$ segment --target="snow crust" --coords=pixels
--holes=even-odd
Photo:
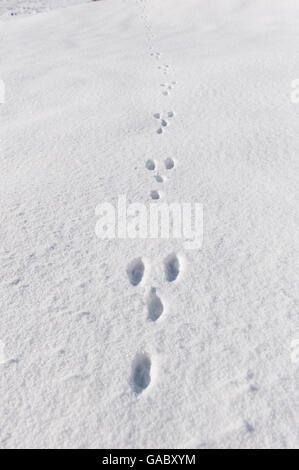
[[[6,84],[6,102],[0,105],[1,215],[0,238],[0,337],[3,353],[0,362],[0,448],[285,448],[298,447],[298,363],[292,361],[291,346],[298,334],[299,106],[290,101],[291,81],[299,77],[299,2],[288,0],[183,0],[105,0],[100,2],[0,0],[0,77]],[[204,243],[200,250],[186,250],[180,240],[100,240],[95,236],[96,206],[102,202],[116,203],[119,195],[126,195],[128,202],[150,203],[152,191],[158,191],[165,202],[198,202],[204,204]]]

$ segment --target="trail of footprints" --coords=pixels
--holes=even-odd
[[[132,368],[131,381],[133,390],[137,395],[144,391],[151,384],[151,376],[152,362],[150,356],[144,352],[139,352],[133,361]],[[161,63],[162,54],[154,49],[152,42],[154,38],[151,25],[145,12],[145,5],[143,0],[137,0],[137,3],[141,9],[141,17],[147,32],[147,38],[150,56],[159,63],[157,70],[165,76],[169,74],[170,70],[169,64]],[[163,315],[165,308],[163,300],[157,291],[157,287],[151,286],[146,295],[145,302],[147,314],[147,320],[151,322],[157,322]],[[127,267],[127,274],[130,284],[135,288],[143,284],[146,272],[148,268],[142,257],[138,257],[130,262]],[[170,253],[163,261],[162,266],[166,283],[175,283],[179,277],[181,270],[181,264],[179,256],[175,253]],[[156,160],[152,159],[148,159],[145,163],[145,168],[152,173],[155,181],[160,187],[151,190],[149,195],[152,201],[160,200],[163,193],[160,188],[167,178],[158,169],[158,164]],[[174,111],[171,110],[165,113],[158,112],[153,115],[154,119],[160,122],[156,134],[161,135],[165,132],[175,115]],[[168,97],[174,89],[177,83],[175,80],[160,83],[160,92],[163,97]],[[166,157],[163,163],[163,167],[166,172],[171,172],[175,167],[175,161],[170,157]]]
[[[132,365],[132,375],[131,379],[134,392],[139,394],[149,386],[151,381],[151,359],[146,353],[142,352],[137,354]],[[145,301],[148,321],[155,322],[159,320],[163,314],[165,310],[163,299],[157,292],[157,287],[151,286],[147,293]],[[179,278],[181,267],[180,259],[176,253],[171,253],[163,260],[163,267],[165,279],[168,283],[173,283]],[[140,256],[130,262],[127,268],[127,273],[129,281],[133,287],[136,287],[142,283],[146,269],[146,264]]]

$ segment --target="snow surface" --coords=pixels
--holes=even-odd
[[[87,3],[93,0],[0,0],[0,15],[5,15],[9,16],[35,14],[43,12],[46,12],[50,10],[78,4]]]
[[[298,295],[299,107],[290,100],[290,83],[299,76],[299,2],[290,0],[142,0],[105,0],[101,2],[0,0],[0,78],[6,83],[6,102],[0,106],[1,122],[1,236],[0,261],[1,293],[0,339],[5,352],[0,365],[0,448],[185,448],[298,447],[298,365],[291,360],[290,345],[298,336]],[[204,243],[201,250],[185,250],[180,240],[99,240],[95,235],[95,207],[102,202],[116,202],[119,194],[131,201],[149,203],[151,190],[161,190],[167,202],[199,202],[204,204]],[[155,181],[147,160],[155,160],[164,182]],[[83,3],[37,15],[26,15],[69,3]],[[157,112],[170,124],[158,135]],[[166,158],[173,158],[175,167],[167,171],[162,164]]]

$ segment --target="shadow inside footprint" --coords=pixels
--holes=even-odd
[[[160,199],[160,195],[158,191],[154,190],[152,190],[150,194],[151,198],[151,199],[156,200]]]
[[[139,394],[148,387],[151,381],[151,361],[149,357],[144,353],[138,354],[133,362],[132,375],[133,389],[135,393]]]
[[[168,282],[172,282],[176,280],[179,274],[180,270],[180,264],[178,259],[175,253],[173,253],[168,256],[164,261],[165,275]]]
[[[152,159],[148,159],[146,163],[146,168],[151,171],[155,170],[155,163]]]
[[[164,180],[162,176],[158,174],[154,176],[156,177],[155,178],[158,183],[163,183]]]
[[[161,300],[156,293],[156,288],[151,288],[151,290],[147,300],[148,314],[148,318],[153,321],[156,321],[162,314],[164,310],[164,308],[163,304]]]
[[[168,157],[165,161],[165,167],[168,171],[169,170],[174,168],[174,162],[172,158]]]
[[[127,268],[127,274],[131,284],[136,287],[141,281],[143,277],[145,268],[143,262],[141,258],[137,258],[130,263]]]

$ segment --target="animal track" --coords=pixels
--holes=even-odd
[[[165,275],[168,282],[172,282],[176,280],[180,272],[180,265],[179,260],[175,253],[173,253],[166,257],[164,261],[164,265]]]
[[[165,162],[165,168],[168,170],[173,169],[175,165],[174,160],[172,158],[168,157],[165,161],[164,164]]]
[[[141,258],[136,258],[128,265],[127,270],[127,274],[131,284],[136,287],[142,280],[144,273],[145,267],[143,262]]]
[[[163,183],[164,181],[163,177],[161,175],[157,174],[156,176],[155,174],[155,178],[158,183]]]
[[[150,159],[148,161],[147,159],[146,165],[145,165],[148,170],[153,171],[154,171],[156,166],[154,160]]]
[[[164,96],[168,96],[170,92],[174,87],[176,83],[177,82],[171,82],[171,84],[167,83],[163,83],[162,82],[161,87],[163,87],[163,89],[162,93]]]
[[[169,70],[169,65],[167,64],[162,65],[164,66],[158,66],[158,69],[163,71],[164,75],[165,75],[167,74]]]
[[[151,52],[150,55],[154,57],[158,60],[161,58],[161,54],[158,52]]]
[[[130,381],[133,391],[138,395],[148,388],[151,382],[152,366],[152,362],[150,356],[144,352],[139,352],[135,357],[132,364],[132,369]],[[155,322],[161,317],[165,310],[163,301],[157,293],[157,289],[152,286],[145,300],[148,320]],[[150,20],[146,13],[146,7],[142,0],[138,0],[141,11],[141,18],[144,23],[148,53],[154,59],[158,61],[162,58],[161,53],[156,51],[153,43],[154,37]],[[163,264],[165,276],[166,280],[170,283],[178,279],[181,269],[180,265],[181,261],[175,253],[171,253],[164,259]],[[164,82],[160,84],[160,93],[167,98],[172,92],[177,82],[171,80],[167,77],[170,71],[169,65],[164,60],[155,64],[156,68],[161,71],[160,80]],[[141,257],[133,260],[127,267],[127,275],[132,286],[138,286],[144,277],[145,267],[144,263]],[[154,113],[152,116],[160,122],[156,131],[157,135],[162,135],[167,129],[171,120],[175,115],[174,111],[170,111],[161,113]],[[163,188],[162,184],[168,179],[161,175],[158,161],[150,158],[145,163],[145,168],[149,171],[154,172],[153,176],[159,188]],[[164,195],[163,190],[150,190],[150,198],[154,201],[161,199]],[[166,170],[172,170],[175,166],[175,161],[169,157],[164,160],[164,165]],[[166,98],[160,98],[166,103]],[[161,79],[162,74],[166,77]]]
[[[161,300],[156,293],[156,288],[151,288],[151,290],[147,300],[148,316],[149,319],[153,321],[157,321],[158,319],[162,314],[164,310],[164,308],[163,304]]]
[[[148,387],[151,381],[151,361],[147,354],[143,353],[138,353],[133,363],[132,377],[133,387],[135,393],[139,394]]]
[[[150,195],[153,200],[156,200],[160,199],[161,195],[160,194],[157,190],[152,190],[150,194]]]
[[[157,131],[158,134],[162,134],[163,132],[163,128],[167,127],[169,123],[168,122],[160,113],[156,113],[152,116],[156,119],[160,120],[161,124],[161,126]],[[174,113],[173,111],[169,111],[168,113],[167,111],[167,117],[170,119],[174,117]]]

